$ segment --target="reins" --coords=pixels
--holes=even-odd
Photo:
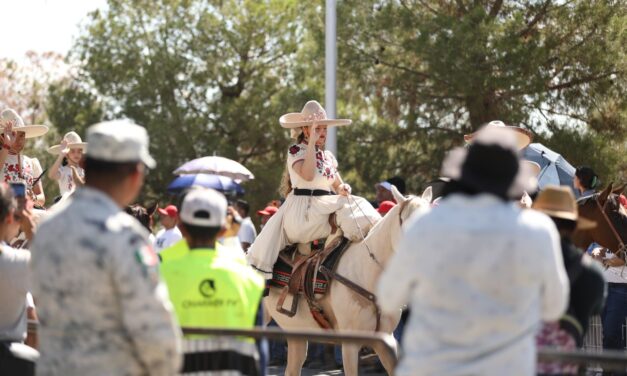
[[[367,218],[371,225],[373,224],[369,217],[365,214],[363,210],[358,204],[352,197],[352,194],[348,196],[349,202],[349,206],[351,210],[352,217],[358,229],[363,243],[366,247],[369,257],[383,270],[384,268],[381,262],[377,258],[371,249],[366,241],[363,231],[356,218],[352,205],[350,205],[350,201],[352,198],[352,203],[356,205],[364,216]],[[404,224],[403,223],[402,213],[406,205],[410,200],[405,200],[399,204],[399,217],[400,225]]]
[[[351,211],[352,217],[356,225],[363,243],[366,247],[369,257],[378,265],[381,270],[383,270],[383,266],[379,260],[376,257],[370,248],[366,241],[365,236],[361,227],[359,223],[356,218],[355,213],[352,206],[350,202],[352,198],[352,203],[356,204],[359,209],[366,218],[367,218],[372,226],[372,223],[367,215],[363,211],[357,202],[352,197],[352,195],[348,195],[347,197],[349,201],[349,207]]]

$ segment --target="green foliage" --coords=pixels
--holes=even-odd
[[[394,175],[406,177],[409,192],[419,192],[427,181],[438,175],[444,152],[463,143],[463,134],[476,130],[483,123],[496,119],[530,128],[543,143],[561,153],[574,164],[592,164],[607,182],[627,170],[624,159],[627,138],[626,83],[627,7],[623,1],[484,0],[480,1],[344,0],[338,3],[338,116],[353,118],[355,125],[338,130],[340,168],[345,180],[353,185],[355,194],[373,196],[373,183]],[[324,6],[290,0],[108,0],[108,10],[94,13],[69,57],[80,64],[79,79],[59,83],[51,88],[48,112],[60,129],[79,128],[99,118],[126,116],[147,127],[158,168],[149,175],[144,199],[161,197],[175,167],[192,158],[216,154],[240,161],[255,173],[257,179],[245,185],[253,207],[261,207],[277,195],[289,134],[278,126],[279,115],[299,110],[308,99],[323,99],[324,69]]]
[[[552,123],[556,129],[554,146],[557,151],[566,151],[560,141],[575,140],[563,134],[578,135],[572,124],[589,125],[597,147],[605,151],[590,154],[589,158],[609,175],[621,173],[620,154],[624,155],[627,127],[625,120],[625,86],[627,31],[627,5],[620,1],[424,1],[346,0],[339,3],[338,19],[341,89],[340,98],[353,117],[363,120],[345,134],[350,141],[344,144],[352,153],[348,163],[353,175],[360,174],[370,182],[396,174],[407,176],[410,190],[419,190],[424,183],[437,175],[444,152],[452,146],[462,144],[462,134],[473,131],[486,122],[497,119],[528,128],[540,135]],[[318,43],[323,44],[323,23],[312,23]],[[586,144],[568,143],[569,151],[584,150]],[[359,145],[351,150],[349,143]]]
[[[260,201],[275,197],[281,174],[287,142],[287,132],[279,127],[277,120],[286,110],[302,106],[301,88],[294,84],[295,58],[303,31],[298,24],[296,1],[186,1],[170,0],[148,1],[112,1],[107,11],[94,13],[88,28],[74,49],[73,56],[83,63],[83,74],[90,79],[95,89],[114,103],[119,114],[131,118],[148,129],[151,139],[151,149],[159,167],[148,176],[147,196],[162,196],[165,187],[173,178],[172,171],[187,160],[206,155],[219,155],[238,160],[256,173],[256,179],[245,187]],[[266,201],[253,204],[263,205]]]

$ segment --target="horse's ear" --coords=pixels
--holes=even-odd
[[[146,210],[149,216],[152,216],[156,211],[158,207],[159,202],[158,201],[147,207],[146,206]]]
[[[613,182],[610,182],[606,188],[601,192],[598,199],[600,204],[603,205],[604,205],[613,189]]]
[[[394,185],[391,185],[391,191],[396,202],[400,204],[400,203],[405,201],[406,199],[398,190]]]
[[[613,189],[612,192],[612,193],[617,194],[622,194],[622,193],[625,189],[627,187],[627,183],[624,183],[624,184],[618,187]]]
[[[431,203],[433,197],[432,188],[433,187],[429,186],[423,192],[421,198],[422,196],[422,199],[429,203]]]

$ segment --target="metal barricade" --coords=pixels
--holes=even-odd
[[[182,328],[183,334],[190,336],[212,336],[204,340],[208,342],[221,337],[234,337],[276,340],[287,340],[291,339],[306,340],[310,342],[338,344],[349,343],[372,347],[372,346],[379,345],[392,356],[392,359],[396,359],[395,340],[393,336],[385,333],[371,333],[352,331],[345,331],[339,332],[335,331],[315,330],[284,330],[277,328],[265,328],[257,327],[253,329],[192,328],[187,327]],[[204,346],[202,339],[194,338],[185,340],[186,358],[188,358],[189,351],[196,351],[200,346]],[[196,356],[194,361],[199,363],[206,361]]]
[[[317,330],[284,330],[277,328],[257,328],[252,329],[226,329],[214,328],[210,329],[202,328],[183,328],[183,334],[190,335],[223,336],[232,337],[246,337],[258,339],[263,338],[273,340],[298,339],[313,342],[339,344],[347,342],[371,347],[378,343],[396,359],[395,340],[391,335],[382,333],[348,332],[341,332]],[[603,370],[627,370],[627,354],[623,351],[610,351],[602,349],[601,321],[597,317],[592,319],[589,331],[584,341],[584,349],[577,351],[564,351],[544,348],[538,350],[538,361],[562,362],[584,366],[588,371],[595,372]]]

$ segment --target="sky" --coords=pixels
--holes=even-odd
[[[96,9],[104,9],[107,0],[0,0],[0,13],[3,17],[0,23],[0,58],[10,58],[18,60],[29,50],[40,52],[54,51],[65,55],[71,47],[73,41],[78,35],[79,29],[78,25],[86,19],[88,13]]]

